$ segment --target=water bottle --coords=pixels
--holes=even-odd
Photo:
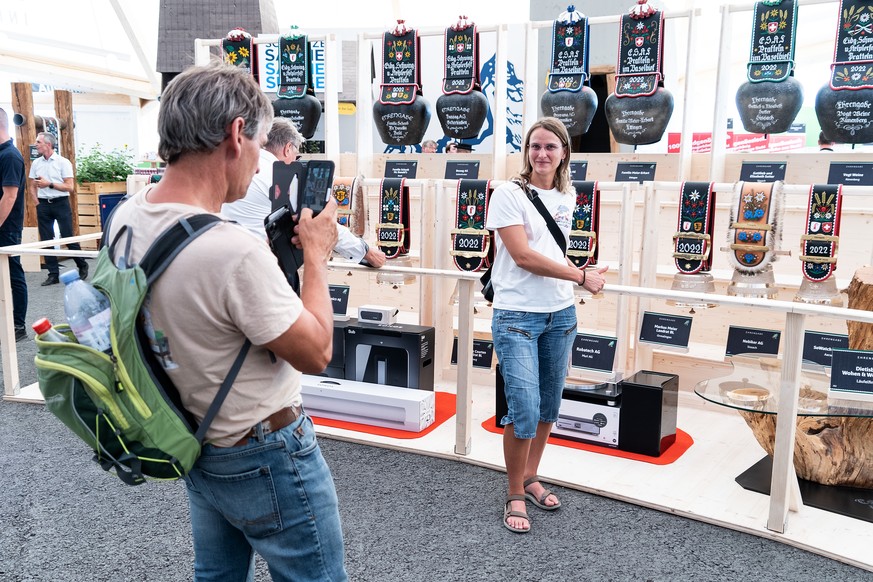
[[[53,327],[50,321],[46,318],[41,318],[32,324],[33,331],[40,336],[42,341],[59,342],[70,342],[68,337]]]
[[[80,344],[88,346],[99,351],[111,352],[110,333],[111,315],[109,299],[87,282],[81,280],[77,270],[69,270],[60,275],[60,281],[65,284],[64,295],[64,308],[67,319],[73,333]]]

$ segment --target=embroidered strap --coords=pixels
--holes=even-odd
[[[618,61],[614,94],[618,97],[636,97],[653,95],[663,82],[663,43],[664,13],[658,10],[651,10],[648,16],[639,18],[631,14],[621,15]]]
[[[871,57],[870,44],[873,39],[873,13],[869,11],[870,0],[840,0],[839,21],[829,84],[833,90],[853,90],[873,88],[873,61]]]
[[[241,28],[237,28],[230,31],[221,42],[221,49],[225,63],[241,68],[253,74],[254,66],[254,51],[253,40],[250,34]]]
[[[747,80],[752,83],[768,81],[773,82],[783,81],[790,76],[794,69],[795,63],[794,59],[798,5],[795,0],[782,0],[777,6],[770,2],[756,2],[753,11],[753,22],[750,53],[747,69]]]
[[[450,252],[456,265],[460,270],[473,272],[489,267],[491,263],[491,233],[485,229],[488,204],[491,192],[490,181],[484,180],[459,180],[456,199],[456,213],[455,228],[451,231],[452,243],[452,248]]]
[[[715,212],[715,194],[713,190],[713,183],[703,182],[684,182],[681,187],[678,216],[678,231],[673,235],[674,247],[673,255],[677,269],[682,273],[690,274],[709,271],[711,267],[713,225]]]
[[[799,257],[802,262],[803,276],[809,280],[818,282],[828,279],[836,269],[842,202],[842,185],[812,185],[810,189],[806,233],[801,236],[803,254]]]
[[[734,201],[736,215],[730,227],[733,237],[730,247],[735,264],[740,269],[755,272],[769,263],[772,258],[773,242],[775,235],[776,224],[774,206],[774,183],[740,182],[737,188],[738,195]]]
[[[572,225],[569,237],[569,246],[566,253],[571,262],[580,269],[597,264],[600,203],[600,195],[597,181],[573,181],[572,184],[576,192],[576,202],[573,215]]]
[[[279,71],[279,87],[277,93],[278,98],[294,99],[304,97],[309,90],[310,70],[309,45],[307,36],[303,35],[290,34],[285,36],[280,36],[279,41],[280,62]]]
[[[408,188],[404,186],[405,179],[384,178],[380,186],[380,221],[376,226],[376,240],[379,247],[389,259],[407,254],[410,231],[409,222],[409,197]]]
[[[564,13],[553,23],[551,53],[551,68],[547,80],[547,90],[551,92],[565,91],[578,92],[589,79],[589,31],[588,18],[577,11]]]
[[[464,19],[445,30],[444,37],[445,57],[444,62],[445,66],[442,91],[444,95],[455,94],[467,94],[479,87],[478,43],[479,38],[476,25]]]
[[[355,178],[347,177],[335,177],[332,188],[333,196],[337,203],[337,222],[343,226],[350,227],[352,211],[353,190]]]
[[[395,34],[401,31],[384,32],[382,37],[383,57],[383,72],[379,99],[380,103],[391,105],[410,104],[414,102],[417,94],[420,90],[419,75],[419,59],[418,55],[419,39],[417,31],[413,29],[406,29],[400,34]]]

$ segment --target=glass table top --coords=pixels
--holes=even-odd
[[[782,360],[774,357],[733,356],[727,360],[734,368],[729,375],[699,382],[694,389],[697,395],[710,402],[742,411],[777,414]],[[873,402],[866,402],[829,398],[830,369],[821,367],[805,368],[800,373],[800,392],[797,416],[873,417]]]

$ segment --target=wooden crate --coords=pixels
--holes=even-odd
[[[103,194],[116,193],[127,193],[126,182],[106,182],[90,183],[86,182],[77,185],[77,200],[80,235],[100,231],[102,227],[100,217],[99,196]],[[86,241],[81,244],[83,249],[96,250],[98,241]]]

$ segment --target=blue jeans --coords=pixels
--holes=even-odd
[[[508,412],[501,420],[502,425],[512,424],[515,437],[521,439],[535,438],[538,422],[554,423],[557,419],[571,350],[576,334],[577,321],[575,305],[553,313],[534,313],[495,309],[492,318],[492,333],[495,349],[505,384],[505,390]]]
[[[41,242],[54,239],[54,221],[58,222],[58,229],[62,238],[73,236],[72,213],[68,196],[50,199],[40,199],[37,208],[38,230]],[[59,276],[58,258],[54,256],[45,256],[44,258],[49,275]],[[74,257],[77,267],[84,267],[87,263],[83,257]],[[80,243],[72,243],[65,246],[71,250],[81,250]]]
[[[194,542],[196,581],[234,582],[254,579],[254,551],[264,557],[274,581],[346,581],[347,577],[343,563],[343,541],[336,493],[329,469],[321,454],[310,417],[304,415],[283,429],[251,440],[248,445],[226,448],[205,445],[201,456],[186,478]]]
[[[26,316],[28,304],[28,295],[26,281],[20,258],[21,257],[8,257],[10,273],[12,299],[13,307],[13,318],[14,326],[20,328],[26,326]],[[14,232],[0,228],[0,247],[12,245],[17,245],[21,243],[21,231]]]

